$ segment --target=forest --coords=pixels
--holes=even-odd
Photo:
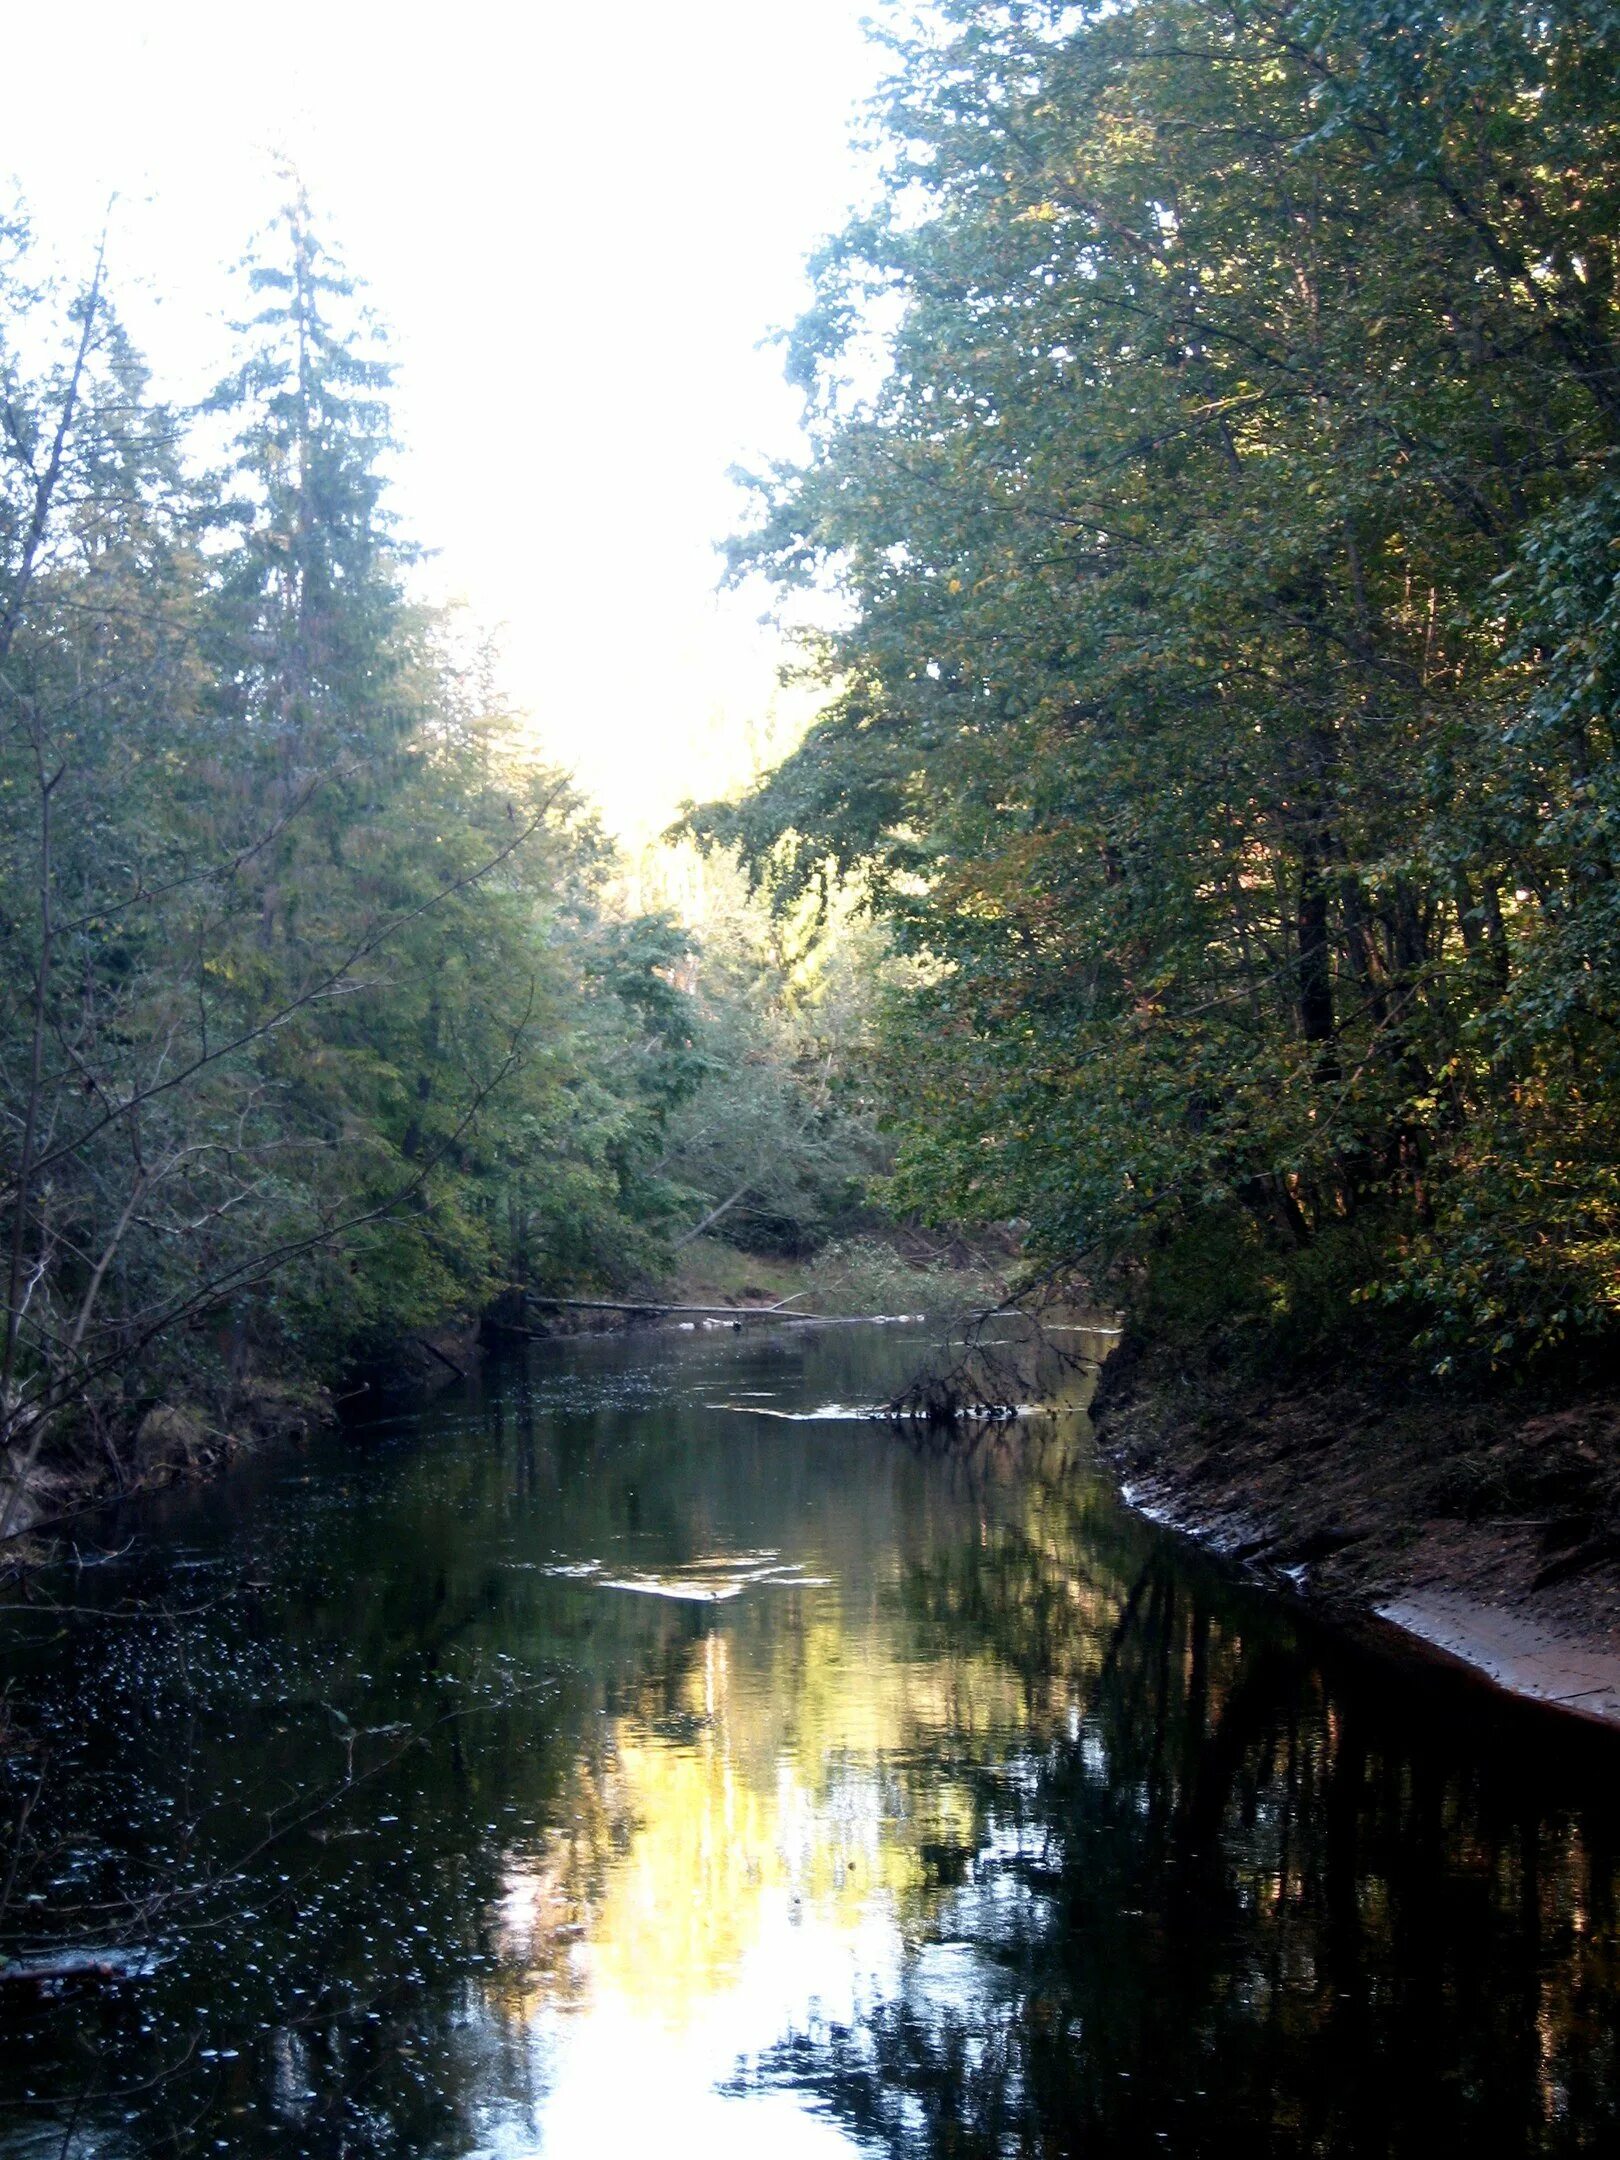
[[[894,1203],[961,1220],[1021,1222],[1032,1267],[1084,1271],[1167,1340],[1243,1343],[1283,1364],[1378,1354],[1472,1384],[1604,1358],[1620,1315],[1620,945],[1615,728],[1620,685],[1620,14],[1596,0],[1533,8],[1508,0],[1151,0],[1089,9],[1034,0],[945,0],[897,41],[879,120],[885,188],[819,255],[814,299],[786,344],[809,413],[810,455],[755,477],[756,514],[733,558],[835,623],[808,658],[828,703],[801,746],[749,800],[699,810],[694,828],[745,849],[757,881],[783,895],[858,878],[912,972],[888,1018],[884,1084],[899,1140]]]
[[[695,0],[614,15],[472,8],[414,27],[288,15],[274,66],[260,25],[106,4],[76,55],[82,114],[176,115],[170,182],[81,261],[55,150],[33,142],[34,205],[0,213],[0,2160],[462,2160],[544,2154],[1251,2160],[1568,2160],[1617,2147],[1620,2050],[1620,0],[876,0]],[[284,117],[310,155],[268,179],[242,147]],[[867,97],[858,146],[822,140],[827,86]],[[706,494],[696,465],[751,440],[767,445]],[[475,613],[517,590],[524,637]]]
[[[488,646],[412,584],[418,550],[391,515],[388,345],[298,190],[237,277],[244,319],[230,379],[190,410],[158,400],[117,312],[115,262],[68,290],[46,273],[20,210],[0,235],[0,1178],[5,1217],[0,1536],[45,1507],[56,1462],[123,1483],[193,1405],[191,1435],[297,1416],[310,1391],[518,1297],[658,1284],[696,1234],[793,1254],[875,1218],[996,1232],[1035,1280],[1079,1281],[1166,1341],[1224,1340],[1297,1365],[1379,1351],[1469,1382],[1604,1359],[1620,1321],[1620,896],[1614,727],[1620,688],[1619,16],[1601,4],[1370,7],[1361,0],[1151,0],[1092,10],[1033,0],[945,0],[901,33],[873,121],[886,158],[875,199],[821,250],[785,362],[805,401],[807,454],[756,475],[730,567],[820,623],[802,663],[823,702],[799,747],[740,799],[690,808],[682,844],[708,910],[639,912],[598,818],[505,700]]]
[[[387,507],[390,371],[385,340],[298,190],[241,273],[240,363],[212,397],[184,412],[158,402],[118,317],[111,262],[76,290],[52,282],[20,214],[0,231],[0,1118],[6,1312],[0,1380],[0,1538],[89,1490],[138,1483],[157,1457],[300,1422],[321,1389],[529,1292],[656,1283],[697,1228],[791,1253],[855,1214],[874,1139],[842,1053],[864,1024],[824,940],[795,941],[766,912],[716,906],[709,944],[670,912],[630,911],[613,847],[568,778],[539,759],[476,634],[411,597],[412,549]]]

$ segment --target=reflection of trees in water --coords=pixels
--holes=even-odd
[[[556,1428],[518,1391],[492,1403],[476,1444],[427,1450],[391,1475],[382,1516],[333,1480],[297,1510],[268,1509],[240,1590],[175,1643],[103,1632],[80,1653],[70,1698],[114,1765],[68,1830],[119,1849],[125,1872],[229,1867],[269,1796],[340,1780],[351,1728],[411,1720],[422,1744],[216,1896],[138,1995],[54,2017],[38,2047],[14,2034],[15,2061],[38,2090],[77,2091],[86,2035],[100,2048],[83,2127],[110,2160],[171,2149],[375,2157],[488,2150],[493,2123],[543,2113],[536,2007],[579,2004],[592,1979],[648,1996],[735,1979],[759,1912],[791,1893],[835,1926],[875,1906],[904,1938],[903,1983],[852,2028],[799,2036],[767,2065],[896,2153],[1222,2152],[1286,2154],[1598,2151],[1616,2130],[1614,1850],[1601,1818],[1564,1809],[1546,1767],[1401,1726],[1358,1689],[1321,1676],[1274,1612],[1236,1599],[1089,1485],[1066,1430],[996,1433],[927,1463],[867,1430],[588,1415]],[[787,1544],[811,1520],[842,1588],[816,1597],[762,1590],[714,1613],[554,1580],[544,1563],[625,1545],[689,1562],[734,1518]],[[818,1369],[814,1399],[873,1392],[842,1341],[836,1384]],[[185,2057],[175,2077],[124,2102],[106,2098]],[[666,1910],[621,1894],[639,1870]]]
[[[1173,1571],[1160,1547],[1123,1574],[1120,1518],[1062,1524],[1035,1507],[1027,1534],[1004,1533],[911,1570],[903,1597],[917,1627],[986,1634],[1052,1713],[1068,1684],[1069,1718],[1033,1718],[1030,1750],[1001,1773],[981,1777],[972,1848],[955,1854],[898,1992],[854,2026],[793,2037],[761,2069],[764,2077],[815,2091],[848,2128],[894,2155],[1171,2151],[1300,2154],[1570,2153],[1611,2149],[1620,2121],[1614,2006],[1618,1984],[1613,1825],[1562,1808],[1540,1767],[1490,1751],[1457,1768],[1443,1736],[1400,1726],[1359,1691],[1329,1683],[1273,1617],[1234,1611],[1224,1587]]]

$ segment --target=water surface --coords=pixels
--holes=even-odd
[[[48,1585],[60,1610],[6,1615],[5,1798],[14,1823],[31,1806],[3,1926],[8,1951],[85,1940],[135,1961],[116,1985],[0,1990],[0,2154],[11,2155],[479,2156],[1216,2155],[1556,2154],[1620,2150],[1620,1824],[1613,1744],[1336,1648],[1119,1506],[1074,1417],[939,1450],[821,1408],[878,1401],[910,1375],[917,1331],[848,1329],[752,1336],[653,1334],[547,1346],[416,1412],[292,1451],[99,1526],[119,1557]]]

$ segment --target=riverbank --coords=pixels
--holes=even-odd
[[[805,1257],[752,1254],[704,1237],[683,1247],[671,1272],[641,1292],[552,1299],[532,1295],[492,1321],[493,1331],[553,1335],[603,1332],[649,1324],[724,1325],[728,1316],[850,1319],[918,1315],[934,1318],[993,1308],[1006,1296],[1013,1253],[1004,1245],[987,1251],[957,1238],[899,1231],[840,1239]]]
[[[34,1464],[12,1509],[11,1529],[0,1547],[0,1578],[29,1569],[55,1556],[81,1516],[107,1504],[212,1476],[266,1445],[304,1437],[336,1419],[333,1396],[316,1384],[263,1380],[241,1384],[229,1403],[155,1402],[133,1411],[117,1426],[85,1420],[65,1428],[60,1445]]]
[[[924,2123],[936,2151],[1209,2155],[1246,2143],[1269,2160],[1454,2150],[1487,2159],[1600,2152],[1620,2102],[1620,1883],[1607,1738],[1469,1712],[1454,1689],[1354,1654],[1124,1510],[1075,1423],[908,1436],[818,1410],[891,1399],[910,1382],[924,1330],[842,1327],[787,1333],[646,1331],[490,1358],[477,1391],[401,1407],[366,1440],[338,1431],[130,1513],[111,1562],[11,1601],[0,1796],[16,1819],[41,1783],[0,1953],[21,1963],[0,2026],[0,2155],[173,2155],[173,2125],[240,2160],[333,2152],[346,2125],[355,2154],[690,2151],[730,2160],[802,2144],[851,2156],[872,2125]]]
[[[1376,1375],[1267,1387],[1128,1340],[1104,1369],[1093,1408],[1099,1446],[1133,1505],[1365,1634],[1396,1630],[1512,1693],[1620,1725],[1620,1404],[1610,1398],[1462,1400]]]
[[[673,1301],[783,1306],[843,1317],[911,1312],[945,1315],[995,1306],[1006,1295],[1016,1251],[1007,1239],[970,1244],[959,1237],[896,1229],[833,1240],[812,1256],[796,1259],[744,1253],[710,1239],[696,1239],[683,1249],[664,1293]]]
[[[58,1444],[33,1467],[0,1551],[0,1576],[32,1568],[58,1551],[81,1517],[104,1504],[215,1475],[267,1445],[307,1436],[365,1397],[429,1395],[474,1371],[489,1345],[521,1336],[604,1332],[635,1325],[678,1324],[678,1312],[702,1312],[690,1325],[724,1325],[726,1314],[796,1318],[957,1312],[996,1303],[1005,1294],[1006,1243],[988,1253],[953,1238],[899,1230],[833,1242],[811,1257],[793,1259],[744,1253],[715,1239],[693,1239],[668,1275],[647,1286],[639,1303],[628,1293],[597,1305],[584,1298],[551,1305],[506,1298],[488,1313],[425,1333],[409,1333],[329,1389],[311,1381],[254,1380],[238,1384],[228,1401],[147,1402],[113,1423],[65,1425]]]

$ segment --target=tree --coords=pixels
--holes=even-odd
[[[0,929],[8,953],[0,1015],[0,1196],[6,1211],[7,1314],[0,1388],[0,1537],[101,1477],[127,1479],[152,1405],[187,1402],[217,1428],[239,1420],[253,1395],[294,1393],[413,1333],[468,1319],[515,1281],[598,1282],[657,1263],[668,1195],[646,1176],[670,1102],[663,1075],[627,1054],[640,1025],[626,986],[604,967],[606,847],[566,780],[527,753],[483,659],[461,657],[453,624],[411,604],[385,498],[387,368],[358,297],[295,196],[247,278],[259,300],[239,371],[203,417],[157,408],[112,309],[103,266],[69,299],[27,282],[27,231],[7,227],[0,504]],[[223,476],[188,455],[226,419],[234,431],[233,467]],[[63,358],[32,374],[20,359],[56,325]]]
[[[1186,1246],[1212,1254],[1229,1301],[1310,1348],[1319,1313],[1388,1302],[1434,1355],[1504,1360],[1613,1323],[1615,1037],[1600,983],[1608,920],[1609,498],[1617,408],[1615,25],[1603,10],[1439,9],[1153,0],[1099,9],[945,0],[898,50],[884,118],[895,153],[883,202],[827,248],[790,363],[810,398],[812,458],[766,477],[738,566],[840,587],[852,621],[826,644],[827,716],[754,801],[705,821],[773,874],[861,862],[926,980],[903,1009],[890,1068],[904,1126],[899,1192],[942,1213],[1026,1217],[1039,1256],[1129,1265]],[[850,355],[887,322],[888,372],[869,395]]]
[[[686,951],[692,1080],[666,1122],[660,1168],[677,1196],[685,1220],[674,1240],[676,1250],[706,1234],[751,1250],[806,1255],[861,1219],[873,1184],[889,1166],[888,1152],[877,1131],[871,1076],[870,1020],[882,969],[881,947],[847,906],[835,914],[812,908],[789,920],[751,899],[740,866],[712,850],[701,865],[702,902]]]

